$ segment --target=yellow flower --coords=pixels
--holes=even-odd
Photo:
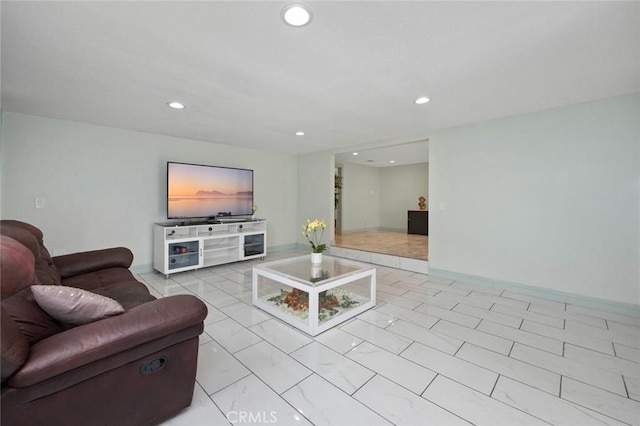
[[[326,223],[322,220],[315,219],[314,221],[307,219],[307,223],[302,225],[302,233],[308,240],[311,246],[314,253],[321,253],[326,250],[327,246],[321,243],[322,238],[324,231],[326,227]],[[317,235],[316,232],[319,228],[321,231],[320,236]]]

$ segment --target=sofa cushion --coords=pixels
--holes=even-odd
[[[47,337],[57,333],[63,331],[64,327],[47,314],[36,302],[29,286],[9,297],[1,299],[2,310],[6,312],[29,342],[32,345]]]
[[[21,367],[23,366],[27,359],[29,354],[30,348],[29,342],[19,329],[16,324],[5,310],[0,311],[1,316],[0,321],[1,332],[0,339],[1,364],[0,368],[2,383],[17,371]]]
[[[7,236],[3,235],[0,238],[0,275],[2,279],[1,296],[4,298],[9,297],[24,288],[28,287],[35,282],[35,259],[33,253],[25,246],[16,240]]]
[[[92,291],[119,283],[136,281],[135,278],[128,268],[116,267],[112,267],[63,279],[61,284],[66,286],[80,288],[86,290]]]
[[[29,343],[33,344],[53,334],[62,331],[62,327],[41,309],[35,301],[29,287],[36,281],[34,261],[34,254],[23,244],[3,234],[0,238],[0,276],[2,280],[1,292],[2,298],[1,302],[3,319],[7,318],[7,322],[12,322],[16,328],[20,330]]]
[[[117,268],[128,270],[131,266],[134,257],[132,252],[128,248],[122,247],[114,247],[110,248],[93,250],[58,256],[53,257],[52,259],[63,280],[82,275],[108,269]]]
[[[38,305],[52,317],[57,320],[68,324],[77,325],[85,324],[119,314],[124,312],[124,309],[120,303],[108,297],[73,287],[61,286],[34,285],[31,289]]]
[[[0,231],[1,235],[9,237],[19,242],[32,252],[35,258],[38,258],[40,254],[40,245],[37,238],[30,232],[22,227],[18,226],[14,221],[2,221],[1,224]]]
[[[156,298],[150,294],[146,286],[138,281],[131,280],[125,282],[117,283],[102,287],[94,290],[94,292],[113,299],[117,301],[127,310],[144,303],[156,300]]]
[[[35,259],[36,282],[42,284],[61,284],[61,277],[48,251],[44,245],[42,232],[37,228],[27,223],[11,220],[1,220],[0,233],[15,239],[27,247],[33,252]]]

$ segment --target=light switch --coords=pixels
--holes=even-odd
[[[36,209],[43,209],[45,206],[45,202],[44,198],[35,198],[34,201],[34,205]]]
[[[439,210],[443,210],[442,211],[446,210],[446,203],[444,201],[440,201],[439,204]]]

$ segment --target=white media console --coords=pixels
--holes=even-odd
[[[267,237],[266,220],[258,219],[254,220],[215,223],[197,223],[182,225],[177,225],[173,223],[154,223],[154,240],[153,259],[154,268],[167,276],[172,273],[186,271],[238,261],[264,257],[266,253],[266,241]]]

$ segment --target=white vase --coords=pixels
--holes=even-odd
[[[311,253],[311,263],[314,264],[321,264],[322,262],[322,253]]]
[[[315,280],[316,280],[322,277],[322,269],[320,264],[316,264],[312,263],[311,272],[311,277],[312,281]]]

